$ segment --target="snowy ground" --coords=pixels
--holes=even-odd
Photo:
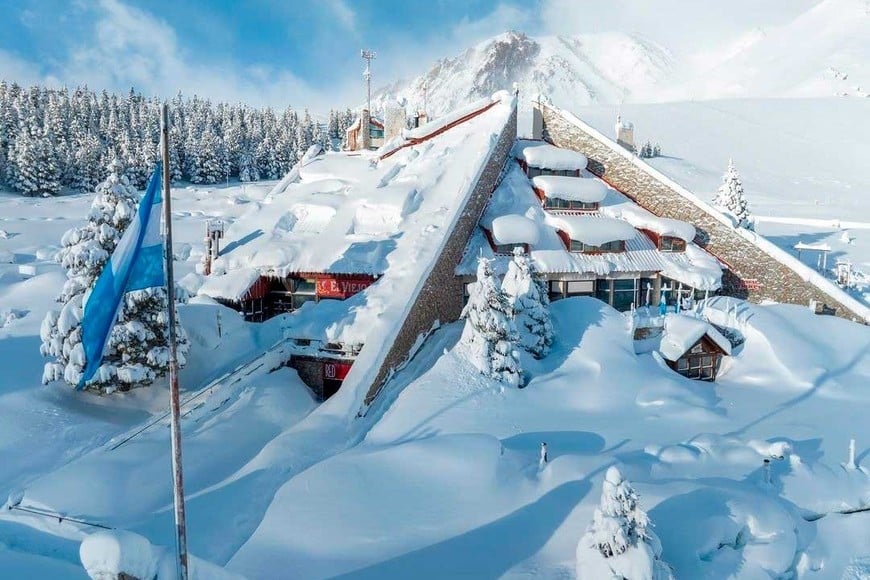
[[[866,274],[856,295],[870,304],[870,202],[870,168],[866,161],[870,156],[870,98],[820,98],[816,99],[757,99],[689,102],[646,105],[571,106],[565,103],[560,104],[609,136],[618,113],[635,124],[635,138],[639,147],[646,141],[661,144],[663,156],[649,160],[652,165],[707,200],[711,200],[731,157],[741,175],[751,209],[758,219],[757,230],[779,246],[796,254],[792,247],[798,242],[829,244],[828,266],[832,268],[837,258],[846,258]],[[803,253],[802,260],[815,267],[816,253]]]
[[[592,515],[605,469],[614,463],[636,484],[678,578],[764,578],[796,572],[800,578],[840,578],[854,557],[870,557],[870,513],[818,515],[870,504],[870,480],[864,470],[844,470],[849,438],[857,438],[859,463],[870,461],[870,431],[865,418],[870,377],[870,329],[791,306],[746,307],[736,324],[746,337],[715,386],[688,381],[663,368],[651,355],[635,356],[623,315],[592,299],[572,299],[553,304],[559,341],[544,361],[523,360],[531,381],[524,390],[503,390],[474,372],[456,344],[462,327],[452,324],[435,333],[410,365],[395,378],[365,418],[347,421],[331,401],[317,407],[292,369],[270,372],[280,352],[256,358],[281,336],[282,318],[263,325],[246,324],[208,300],[197,299],[181,311],[192,342],[191,362],[181,378],[188,392],[254,358],[236,380],[223,382],[183,420],[191,550],[196,555],[253,578],[274,577],[277,569],[301,578],[353,577],[358,578],[574,578],[574,549]],[[83,195],[43,201],[3,194],[0,198],[0,249],[13,255],[15,264],[0,264],[0,309],[14,312],[0,329],[0,355],[5,369],[0,380],[0,498],[23,489],[22,505],[48,509],[90,522],[133,530],[158,545],[173,546],[168,431],[162,421],[115,450],[112,446],[148,423],[165,408],[165,387],[110,398],[74,393],[62,386],[41,386],[38,329],[59,288],[63,274],[48,256],[65,229],[77,224],[90,201]],[[78,543],[95,528],[3,509],[0,515],[0,568],[17,578],[85,578],[78,561]],[[204,219],[211,216],[232,220],[264,197],[272,183],[253,186],[177,189],[174,196],[179,275],[192,271],[199,258]],[[761,460],[774,455],[772,486],[761,484]],[[549,444],[551,463],[541,471],[537,465],[540,442]],[[222,339],[216,337],[217,310],[222,310]]]

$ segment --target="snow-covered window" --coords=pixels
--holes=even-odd
[[[659,244],[659,250],[665,252],[684,252],[686,248],[686,242],[680,238],[669,236],[661,236]]]
[[[625,242],[622,240],[617,240],[597,245],[589,245],[577,240],[571,239],[570,252],[593,253],[624,252],[625,248]]]
[[[533,167],[529,166],[531,167],[528,167],[528,177],[531,178],[542,175],[543,173],[541,169],[539,168]]]
[[[715,378],[716,368],[718,364],[719,356],[712,353],[706,353],[702,354],[692,354],[686,355],[678,360],[676,364],[676,370],[687,378],[705,380],[712,380]]]
[[[594,211],[599,210],[599,203],[592,203],[573,200],[569,201],[556,197],[546,198],[544,202],[544,208],[554,210]]]

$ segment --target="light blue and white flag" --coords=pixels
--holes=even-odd
[[[104,267],[84,306],[82,322],[82,343],[86,359],[85,369],[76,389],[81,390],[93,377],[102,362],[103,353],[126,292],[164,285],[163,240],[160,229],[162,206],[161,188],[162,164],[158,162],[139,206],[136,217],[127,228],[109,260]]]

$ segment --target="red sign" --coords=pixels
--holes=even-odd
[[[344,380],[352,366],[352,363],[333,361],[324,361],[323,366],[323,375],[324,379],[333,380]]]
[[[316,280],[316,293],[318,297],[329,298],[336,298],[345,299],[365,289],[372,284],[373,280],[370,278],[320,278]]]

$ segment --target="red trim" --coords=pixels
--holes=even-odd
[[[566,250],[570,252],[571,243],[571,239],[569,234],[561,229],[556,229],[557,233],[564,245]]]
[[[419,138],[413,138],[401,146],[380,156],[380,160],[386,159],[395,153],[405,148],[414,146],[429,140],[489,110],[502,101],[493,101],[482,108],[472,112],[436,130],[431,133]]]

